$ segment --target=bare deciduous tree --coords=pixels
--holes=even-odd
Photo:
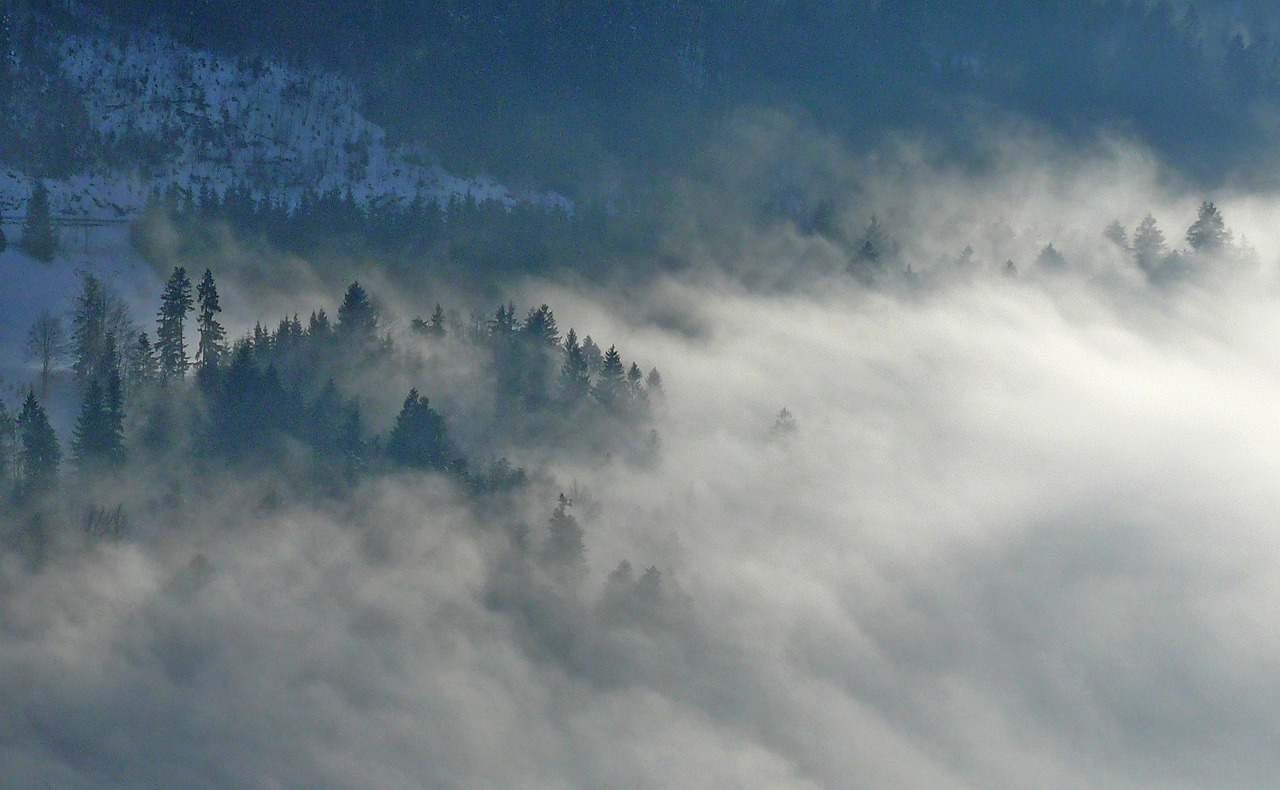
[[[26,344],[26,360],[40,362],[41,398],[47,397],[49,379],[53,366],[63,358],[67,349],[67,338],[65,328],[60,318],[46,309],[36,318],[29,331]]]

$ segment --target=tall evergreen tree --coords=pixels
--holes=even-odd
[[[443,417],[430,407],[428,399],[414,388],[409,392],[389,437],[386,448],[388,457],[395,463],[412,468],[443,470],[456,460],[456,453],[447,432]]]
[[[593,394],[600,403],[608,409],[616,411],[622,408],[626,400],[626,372],[616,347],[611,346],[605,354],[602,368],[593,390]]]
[[[61,449],[46,412],[31,392],[24,401],[17,420],[21,446],[19,450],[20,475],[18,489],[20,495],[24,497],[47,492],[56,485],[58,468],[61,461]]]
[[[531,309],[526,318],[523,329],[527,336],[548,346],[553,347],[559,344],[560,340],[554,315],[548,305],[544,304],[535,309]]]
[[[428,327],[428,333],[437,339],[445,337],[447,333],[445,314],[440,304],[437,303],[432,314]]]
[[[581,579],[586,573],[584,532],[577,520],[569,511],[572,504],[565,495],[561,492],[557,506],[549,520],[548,537],[543,547],[542,558],[562,581],[573,582]]]
[[[586,396],[590,388],[588,364],[577,338],[576,331],[572,327],[565,337],[563,346],[564,352],[564,359],[560,374],[560,390],[562,398],[569,402],[575,402]]]
[[[338,331],[343,335],[363,339],[371,339],[376,335],[378,324],[378,310],[363,287],[357,281],[353,281],[347,290],[338,311]]]
[[[197,318],[197,326],[199,335],[195,360],[199,372],[216,369],[225,351],[225,330],[216,317],[221,310],[217,289],[210,269],[206,269],[202,279],[197,288],[198,313]]]
[[[1191,248],[1198,252],[1209,253],[1221,251],[1231,244],[1231,235],[1220,212],[1212,202],[1206,201],[1199,206],[1197,219],[1187,230],[1186,239]]]
[[[1151,214],[1147,214],[1135,229],[1132,242],[1133,252],[1137,263],[1147,274],[1153,274],[1158,270],[1167,253],[1167,248],[1164,235]]]
[[[71,352],[73,357],[72,369],[76,380],[82,384],[97,376],[103,356],[107,330],[108,296],[104,285],[94,274],[86,273],[82,275],[80,290],[75,299],[72,310]]]
[[[131,397],[135,393],[142,391],[146,386],[158,379],[159,375],[158,361],[146,332],[139,332],[136,341],[128,348],[125,367],[125,381],[127,385],[127,390]]]
[[[603,364],[603,354],[598,346],[588,334],[582,341],[582,354],[586,364],[588,376],[596,375],[601,371]]]
[[[119,367],[113,349],[105,362],[103,376],[91,379],[86,386],[81,411],[74,428],[72,447],[76,464],[83,469],[94,466],[115,466],[124,461],[123,432],[123,403]]]
[[[176,267],[166,283],[162,296],[158,317],[155,348],[158,356],[161,380],[182,379],[190,365],[186,350],[184,329],[186,314],[193,309],[192,286],[184,267]]]
[[[33,258],[46,262],[52,261],[58,250],[57,238],[53,227],[47,187],[42,180],[37,180],[30,195],[18,245],[20,249]]]

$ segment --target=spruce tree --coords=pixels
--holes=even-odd
[[[72,368],[76,381],[83,384],[98,374],[103,354],[107,329],[108,298],[105,286],[95,275],[87,273],[82,276],[80,292],[76,296],[72,311],[71,351],[73,358]]]
[[[140,331],[136,340],[128,350],[128,355],[126,360],[125,379],[130,396],[141,391],[148,385],[157,380],[159,374],[158,363],[154,350],[146,333]]]
[[[409,393],[397,418],[386,445],[387,455],[394,463],[413,468],[443,470],[457,458],[448,435],[443,417],[430,407],[428,399],[413,388]]]
[[[527,337],[551,347],[558,345],[560,340],[554,315],[548,305],[544,304],[535,309],[531,309],[526,318],[523,329]]]
[[[58,468],[61,461],[61,450],[55,433],[44,409],[35,398],[34,392],[30,392],[22,405],[17,421],[20,438],[19,461],[21,469],[18,488],[20,496],[25,497],[44,493],[52,489],[56,484]]]
[[[438,338],[444,338],[447,333],[445,314],[440,304],[436,303],[428,328],[428,333],[432,336]]]
[[[225,329],[215,316],[221,311],[218,293],[211,271],[207,268],[197,288],[198,311],[197,324],[199,336],[195,360],[199,374],[216,369],[225,351]]]
[[[102,388],[97,379],[91,379],[86,387],[79,416],[73,429],[72,450],[74,459],[77,465],[83,468],[98,460],[104,445],[105,423],[105,401]]]
[[[626,400],[626,372],[616,347],[611,346],[605,354],[602,368],[593,390],[593,394],[601,405],[610,410],[617,411],[622,408]]]
[[[575,330],[571,328],[565,338],[563,346],[564,352],[564,359],[560,374],[560,389],[562,398],[569,402],[576,402],[585,396],[590,390],[588,363],[577,338]]]
[[[27,207],[18,244],[19,248],[31,257],[44,262],[51,262],[57,252],[57,239],[53,229],[48,190],[42,180],[37,180],[34,186]]]
[[[1151,214],[1147,214],[1137,227],[1133,235],[1132,246],[1135,259],[1140,268],[1149,275],[1155,273],[1163,261],[1167,253],[1165,237]]]
[[[376,334],[378,321],[378,311],[366,292],[357,281],[353,281],[347,290],[338,311],[338,331],[344,335],[360,339],[371,339]]]
[[[157,334],[155,346],[159,362],[161,380],[182,379],[190,364],[186,353],[184,327],[186,314],[192,310],[193,304],[191,283],[183,267],[176,267],[166,284],[162,296],[157,325]]]
[[[1229,246],[1231,242],[1231,235],[1220,212],[1212,202],[1206,201],[1199,206],[1197,219],[1187,230],[1186,239],[1191,248],[1198,252],[1210,253],[1220,251]]]
[[[542,552],[543,560],[561,581],[570,583],[581,579],[586,573],[584,532],[577,520],[569,511],[572,504],[562,492],[559,497],[558,504],[549,520],[548,536]]]

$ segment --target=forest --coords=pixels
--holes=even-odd
[[[0,296],[0,787],[649,788],[1269,788],[1280,771],[1280,651],[1269,624],[1280,601],[1279,215],[1280,14],[1262,1],[1064,0],[1056,3],[634,0],[624,2],[295,0],[245,7],[191,0],[9,0],[0,10]]]

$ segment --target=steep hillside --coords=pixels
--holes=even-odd
[[[444,204],[456,196],[569,210],[569,202],[559,195],[511,189],[488,177],[456,177],[432,162],[426,146],[390,146],[385,130],[361,116],[359,91],[351,81],[322,71],[308,70],[257,57],[234,56],[193,49],[168,36],[129,30],[69,3],[75,23],[40,27],[41,36],[16,34],[11,57],[16,79],[42,69],[45,82],[70,87],[91,135],[84,164],[47,180],[55,219],[73,225],[123,223],[138,215],[150,195],[171,189],[223,193],[232,185],[248,187],[254,194],[295,206],[305,192],[349,191],[358,202],[426,200]],[[12,226],[23,212],[35,177],[49,171],[19,151],[9,151],[0,174],[0,211]],[[14,27],[40,25],[39,18],[26,18]],[[34,121],[33,117],[18,117],[18,125]]]

